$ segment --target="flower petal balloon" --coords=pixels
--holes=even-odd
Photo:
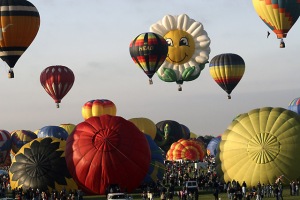
[[[166,82],[176,82],[178,85],[178,90],[181,91],[182,90],[181,85],[185,81],[192,81],[198,78],[205,65],[208,61],[210,52],[210,39],[205,31],[202,23],[196,21],[185,14],[182,14],[177,16],[167,15],[163,17],[163,19],[154,24],[150,26],[150,31],[157,33],[161,35],[165,38],[169,45],[167,57],[165,61],[158,70],[157,74],[160,79]]]

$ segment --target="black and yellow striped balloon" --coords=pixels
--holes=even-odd
[[[39,13],[37,9],[33,4],[28,1],[24,0],[0,0],[0,56],[3,61],[5,61],[10,68],[10,73],[18,60],[30,45],[36,36],[39,29],[40,23],[40,18]]]

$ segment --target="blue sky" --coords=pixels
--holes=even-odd
[[[94,99],[111,99],[116,105],[118,115],[126,119],[137,117],[146,117],[157,123],[163,120],[174,120],[187,126],[193,132],[199,135],[219,135],[226,129],[236,115],[249,111],[253,109],[266,106],[287,108],[289,102],[300,95],[300,85],[297,84],[299,63],[297,57],[299,53],[300,40],[298,38],[300,30],[299,22],[295,24],[288,34],[285,49],[279,49],[279,41],[273,33],[266,39],[268,27],[259,19],[250,1],[222,0],[192,0],[188,1],[178,0],[154,0],[150,1],[120,0],[103,1],[99,0],[79,1],[63,0],[30,0],[38,9],[41,19],[40,30],[32,44],[18,61],[14,69],[15,79],[7,79],[8,66],[0,60],[0,128],[9,131],[24,129],[34,131],[48,125],[58,125],[64,123],[70,123],[77,124],[83,121],[81,114],[81,108],[85,102]],[[183,13],[202,23],[211,40],[211,48],[210,59],[221,53],[235,53],[243,57],[246,64],[246,70],[244,76],[239,84],[232,93],[232,99],[228,100],[225,92],[214,82],[209,73],[209,66],[207,65],[197,80],[183,84],[183,92],[178,92],[176,83],[167,83],[162,81],[155,75],[153,79],[154,85],[148,85],[148,78],[133,62],[129,53],[129,44],[134,37],[141,33],[149,31],[150,26],[160,20],[167,14],[178,15]],[[75,82],[72,88],[62,101],[59,110],[50,96],[44,91],[39,80],[42,70],[51,65],[64,65],[72,69],[75,75]]]

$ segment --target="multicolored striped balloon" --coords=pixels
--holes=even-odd
[[[163,37],[158,34],[150,32],[146,32],[148,33],[143,33],[137,36],[130,44],[130,48],[129,48],[131,56],[133,60],[144,72],[149,78],[149,83],[152,84],[152,78],[153,76],[165,60],[168,52],[168,45],[166,41]]]
[[[300,114],[300,97],[294,99],[289,103],[288,107],[288,111],[289,110],[296,112],[298,114]]]
[[[7,63],[10,68],[9,74],[9,78],[14,78],[14,74],[12,69],[15,65],[18,60],[30,45],[36,36],[39,29],[40,23],[40,19],[39,12],[33,4],[26,0],[0,0],[0,55],[1,59]]]
[[[253,5],[258,15],[261,19],[276,35],[278,39],[286,38],[287,34],[292,27],[298,19],[300,14],[300,1],[298,0],[252,0]]]
[[[205,153],[198,142],[193,140],[180,139],[172,144],[168,152],[167,151],[166,159],[169,160],[173,161],[183,159],[183,160],[198,161],[202,161],[205,155]]]
[[[231,99],[231,95],[230,95],[232,91],[237,85],[243,76],[245,69],[245,63],[243,59],[243,58],[236,54],[230,53],[224,53],[226,54],[221,54],[214,57],[210,62],[210,73],[212,77],[216,82],[228,95],[228,99]]]

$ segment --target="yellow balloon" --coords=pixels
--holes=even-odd
[[[241,182],[245,181],[248,186],[256,186],[258,182],[266,184],[273,184],[279,176],[283,175],[291,180],[295,180],[300,177],[300,161],[299,157],[300,147],[300,116],[294,112],[283,108],[264,107],[252,110],[247,113],[242,114],[234,119],[222,136],[219,146],[219,152],[216,157],[217,169],[218,172],[226,182],[234,180]]]
[[[68,123],[69,124],[60,124],[59,127],[63,128],[67,131],[69,135],[72,133],[76,126],[76,125]]]
[[[149,135],[153,140],[154,140],[154,139],[156,135],[156,131],[157,131],[155,123],[151,120],[147,118],[142,117],[138,118],[132,118],[128,120],[130,121],[136,125],[139,129],[139,130],[145,134]]]

